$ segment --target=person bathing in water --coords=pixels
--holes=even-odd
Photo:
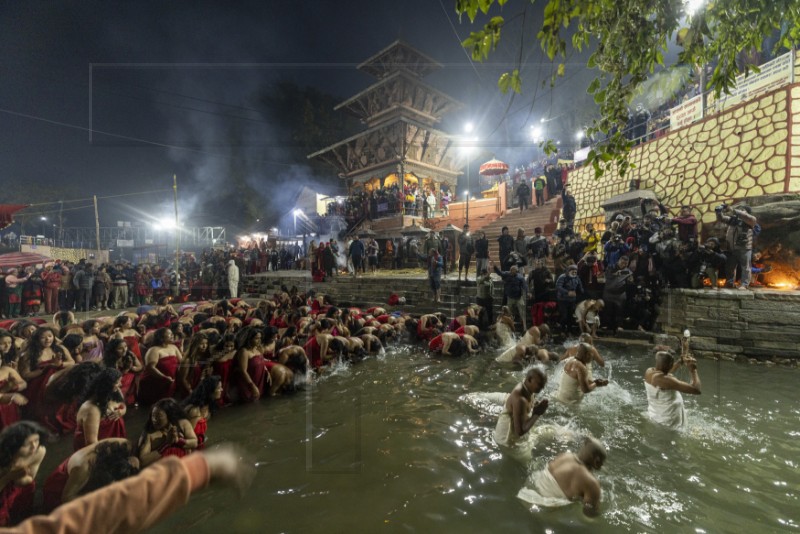
[[[505,401],[504,408],[498,419],[494,434],[494,440],[500,445],[511,447],[522,438],[535,424],[548,408],[548,400],[544,399],[534,402],[534,397],[543,390],[547,382],[547,375],[541,367],[537,366],[528,370],[524,380],[514,388]]]

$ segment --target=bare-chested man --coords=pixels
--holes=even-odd
[[[697,362],[690,354],[686,353],[676,362],[672,354],[666,351],[658,351],[656,355],[656,365],[646,371],[644,376],[646,393],[648,402],[648,416],[654,421],[674,429],[682,427],[685,422],[685,414],[682,393],[700,395],[701,391],[701,384],[697,369]],[[681,365],[685,365],[689,370],[691,378],[691,383],[684,382],[672,375]]]
[[[547,383],[547,375],[541,367],[533,367],[527,371],[524,381],[516,386],[508,396],[505,402],[503,411],[500,415],[494,433],[494,439],[499,445],[512,446],[518,441],[529,431],[548,408],[548,400],[544,399],[534,402],[535,395],[541,392]]]
[[[595,516],[600,513],[601,489],[599,482],[592,472],[600,469],[606,460],[607,454],[604,446],[598,440],[588,437],[577,454],[568,451],[559,455],[553,460],[540,472],[534,475],[534,486],[539,495],[547,499],[553,499],[574,501],[579,500],[583,503],[583,512],[588,516]]]
[[[608,386],[608,381],[603,379],[590,379],[586,366],[592,359],[592,346],[586,343],[579,343],[576,355],[567,359],[565,363],[558,390],[556,394],[556,399],[565,404],[576,404],[580,403],[584,395],[594,390],[598,387]]]

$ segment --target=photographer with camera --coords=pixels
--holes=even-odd
[[[754,229],[757,225],[757,220],[752,214],[752,209],[747,205],[742,205],[737,209],[724,204],[715,208],[717,221],[722,222],[727,225],[726,238],[728,249],[726,268],[726,274],[727,278],[726,287],[731,288],[735,287],[737,268],[741,279],[739,289],[746,290],[750,284],[751,276],[751,265],[754,233]]]
[[[719,240],[714,237],[707,239],[704,245],[700,245],[689,257],[689,271],[691,275],[691,288],[696,289],[703,288],[706,278],[710,281],[711,287],[717,287],[718,277],[719,270],[725,266],[727,259],[725,255],[720,252]]]

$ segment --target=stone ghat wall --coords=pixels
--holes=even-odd
[[[666,292],[662,301],[658,322],[663,332],[681,337],[684,329],[688,328],[692,335],[691,347],[697,355],[731,359],[752,358],[780,363],[800,362],[800,335],[797,328],[800,323],[800,292],[775,291],[767,290],[750,291],[715,289],[703,290],[671,289]]]
[[[637,166],[622,178],[612,169],[597,181],[590,165],[569,173],[569,183],[577,202],[578,210],[576,222],[582,224],[588,222],[605,223],[601,202],[627,191],[630,179],[640,179],[640,189],[651,189],[665,204],[673,208],[686,204],[694,206],[696,215],[705,223],[714,221],[713,207],[723,202],[764,195],[800,192],[800,84],[794,84],[780,89],[673,132],[661,138],[642,144],[631,151],[629,161]]]

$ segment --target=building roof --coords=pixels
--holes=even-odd
[[[382,78],[398,70],[403,69],[421,78],[442,67],[440,63],[400,40],[396,40],[388,46],[367,59],[359,65],[358,69],[377,78]]]

